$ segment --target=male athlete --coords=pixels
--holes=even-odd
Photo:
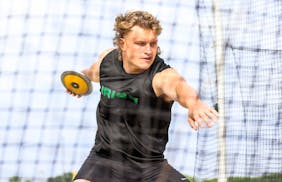
[[[76,182],[172,182],[189,181],[181,173],[176,170],[168,163],[163,154],[168,140],[168,131],[171,119],[171,109],[174,101],[176,101],[189,110],[188,121],[191,127],[195,130],[205,125],[201,121],[205,122],[208,127],[211,127],[211,121],[217,121],[218,114],[215,110],[204,103],[200,100],[197,93],[184,79],[178,72],[165,63],[163,59],[159,57],[158,37],[162,30],[160,23],[154,16],[147,12],[143,11],[131,11],[116,17],[114,30],[115,32],[114,44],[116,48],[107,50],[101,53],[97,61],[89,68],[82,71],[91,81],[99,82],[101,95],[96,114],[98,127],[95,140],[95,144],[74,180]],[[68,91],[68,93],[78,97],[81,97]]]

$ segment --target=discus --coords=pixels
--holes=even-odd
[[[64,71],[61,75],[61,81],[64,87],[69,91],[77,95],[86,96],[84,95],[89,95],[92,91],[92,84],[90,80],[84,75],[81,73],[74,71]]]

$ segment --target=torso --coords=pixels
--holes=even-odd
[[[152,80],[155,74],[170,67],[164,63],[162,59],[157,56],[152,66],[147,70],[139,74],[128,74],[123,70],[122,61],[118,61],[117,51],[115,50],[107,55],[103,60],[100,66],[101,99],[98,106],[96,115],[97,117],[98,128],[96,136],[95,147],[96,152],[107,152],[111,153],[113,151],[123,153],[125,156],[134,160],[143,160],[147,161],[158,160],[163,160],[163,154],[168,138],[168,128],[170,123],[172,102],[167,102],[156,96],[152,87]]]

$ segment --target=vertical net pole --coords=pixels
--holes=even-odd
[[[218,105],[218,109],[220,116],[218,123],[218,175],[218,182],[227,182],[226,169],[226,150],[225,131],[224,110],[224,46],[223,31],[221,15],[219,5],[219,1],[221,0],[214,0],[212,1],[213,5],[214,21],[215,39],[215,61],[216,73],[217,87]]]

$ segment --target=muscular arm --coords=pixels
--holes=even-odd
[[[188,84],[182,76],[177,73],[174,69],[170,68],[164,70],[161,72],[156,74],[153,79],[153,87],[155,92],[157,96],[163,97],[167,101],[177,101],[181,105],[189,110],[189,118],[188,120],[191,127],[195,130],[197,130],[197,125],[204,127],[203,123],[200,121],[202,120],[206,123],[208,127],[211,127],[211,121],[217,121],[218,113],[212,108],[200,100],[197,93],[195,89]]]

